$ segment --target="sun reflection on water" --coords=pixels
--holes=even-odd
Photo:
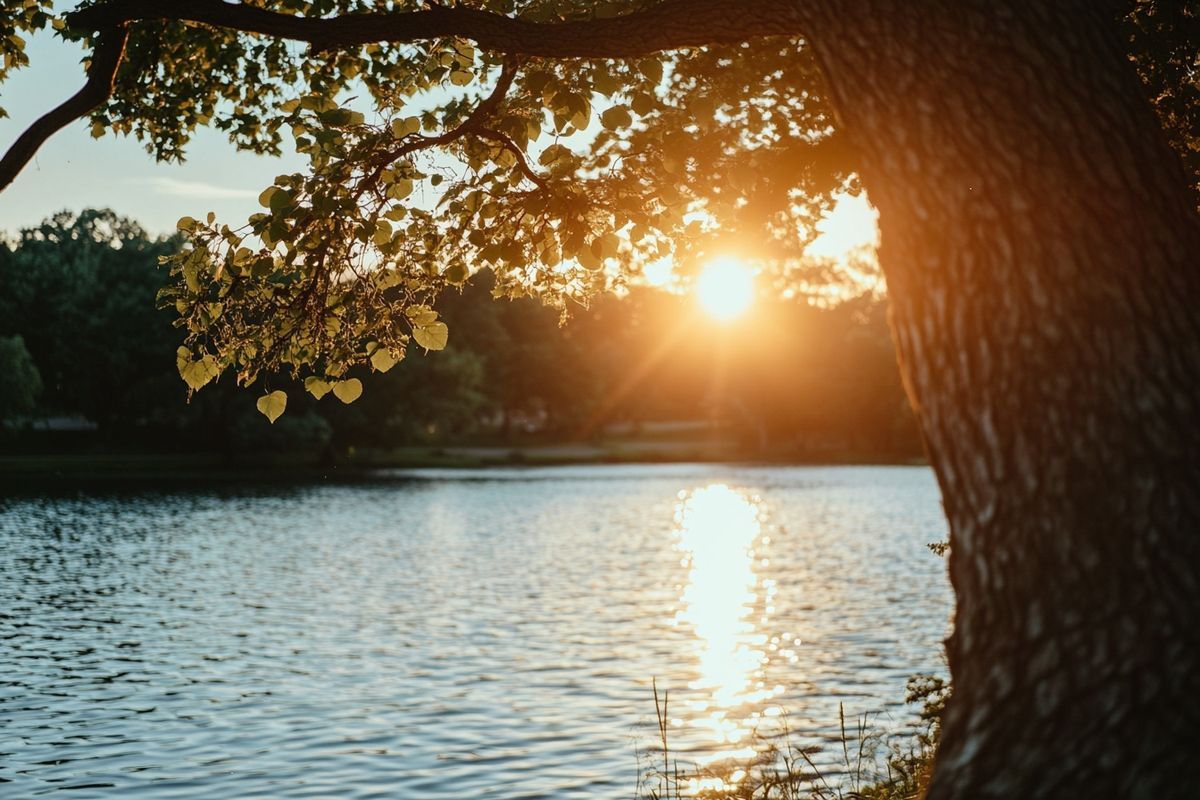
[[[760,550],[767,540],[762,533],[762,510],[758,498],[747,496],[723,484],[715,484],[681,494],[676,510],[677,546],[684,554],[682,563],[689,571],[675,623],[689,626],[695,633],[699,677],[690,683],[688,721],[678,720],[674,724],[696,728],[717,747],[697,762],[702,764],[730,758],[748,758],[754,754],[746,739],[763,712],[762,702],[777,692],[765,682],[767,638],[759,629],[769,611],[773,583],[758,580],[754,567],[768,564]]]

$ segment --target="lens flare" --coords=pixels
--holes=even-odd
[[[697,300],[706,313],[719,321],[728,322],[744,314],[754,300],[754,277],[750,270],[744,263],[732,258],[724,257],[713,261],[706,266],[698,277],[695,289]]]

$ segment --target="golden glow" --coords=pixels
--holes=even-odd
[[[807,255],[822,258],[844,258],[857,248],[877,246],[878,240],[878,214],[863,194],[856,197],[843,194],[838,196],[836,204],[830,213],[817,223],[818,236],[805,251]]]
[[[744,263],[729,257],[722,257],[711,262],[705,267],[698,277],[695,288],[697,298],[702,308],[711,316],[718,320],[725,322],[730,321],[744,313],[752,303],[754,296],[754,277],[750,270]]]
[[[665,288],[675,281],[676,277],[674,273],[673,260],[669,255],[646,265],[643,270],[643,281],[649,285],[660,288]]]
[[[675,622],[689,625],[695,633],[699,676],[688,686],[692,691],[690,725],[702,730],[707,740],[722,747],[701,762],[754,755],[746,739],[761,700],[774,694],[774,688],[765,688],[763,676],[765,636],[756,631],[759,582],[754,571],[762,555],[755,553],[761,538],[760,510],[756,501],[722,484],[713,484],[684,495],[676,511],[680,549],[684,551],[689,574]]]

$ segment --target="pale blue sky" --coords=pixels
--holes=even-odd
[[[274,159],[237,152],[220,131],[202,130],[189,147],[185,165],[158,164],[137,140],[107,134],[99,140],[92,139],[87,122],[77,121],[51,138],[11,186],[0,194],[0,230],[11,234],[63,209],[77,211],[86,207],[108,207],[136,220],[153,233],[170,233],[181,215],[201,216],[211,210],[227,221],[242,221],[257,209],[257,196],[279,173],[301,170],[304,161],[296,156]],[[5,149],[30,123],[83,86],[82,49],[44,32],[29,39],[30,65],[0,85],[0,103],[11,115],[0,121],[0,149]]]

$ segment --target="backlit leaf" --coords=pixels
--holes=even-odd
[[[370,361],[373,368],[377,371],[382,372],[387,372],[398,362],[385,347],[379,347],[370,355]]]
[[[604,127],[611,130],[615,130],[627,127],[632,124],[632,116],[629,110],[624,106],[613,106],[605,111],[601,116],[601,120]]]
[[[417,343],[427,350],[435,351],[444,349],[448,341],[448,328],[444,322],[436,321],[431,323],[414,327],[413,336]]]
[[[343,403],[348,404],[353,402],[361,396],[363,390],[361,381],[355,378],[339,381],[333,385],[332,390],[334,395]]]
[[[287,402],[287,394],[281,390],[275,390],[259,398],[256,403],[257,410],[264,415],[273,424],[280,415],[284,412]]]
[[[219,367],[215,358],[208,354],[197,360],[193,360],[191,352],[187,347],[180,347],[177,351],[177,365],[180,375],[191,390],[198,390],[218,376],[219,372]]]
[[[321,378],[314,376],[308,376],[304,382],[304,388],[315,398],[319,400],[327,394],[332,388],[331,384]]]

